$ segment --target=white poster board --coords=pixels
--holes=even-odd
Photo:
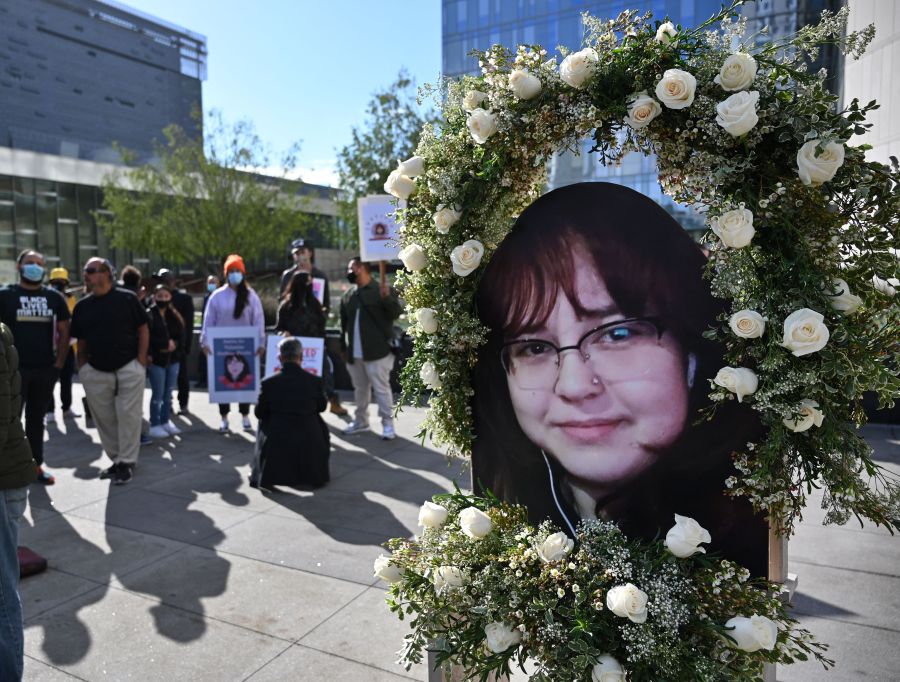
[[[302,369],[315,376],[322,376],[325,352],[324,339],[309,337],[293,337],[299,340],[303,348],[303,358],[301,364]],[[264,379],[274,375],[281,371],[281,365],[278,355],[278,345],[283,339],[288,338],[280,335],[268,335],[267,340],[266,363],[266,373]]]
[[[319,303],[324,305],[324,299],[325,279],[318,277],[312,277],[312,287],[315,298],[319,301]]]
[[[210,327],[207,331],[207,340],[212,352],[207,358],[208,382],[210,403],[256,403],[258,398],[260,377],[260,365],[257,350],[259,340],[257,327]]]
[[[399,244],[399,226],[392,215],[397,208],[394,197],[387,195],[375,195],[358,198],[358,212],[360,255],[363,262],[391,261],[397,258],[400,249]],[[400,201],[400,208],[404,207],[405,202]]]

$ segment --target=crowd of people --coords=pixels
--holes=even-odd
[[[28,248],[17,258],[17,281],[0,290],[0,632],[0,680],[22,678],[22,613],[16,589],[19,569],[17,551],[18,523],[26,508],[29,484],[55,485],[56,479],[44,466],[45,424],[55,420],[54,385],[59,384],[59,405],[64,420],[78,417],[73,405],[72,384],[76,372],[83,388],[85,426],[97,428],[102,450],[110,461],[98,476],[120,486],[132,480],[142,444],[182,433],[171,416],[188,411],[190,392],[188,361],[195,331],[194,298],[180,288],[174,271],[163,268],[147,279],[134,265],[126,265],[119,274],[108,258],[92,257],[82,267],[83,297],[76,297],[66,267],[53,267],[48,274],[43,254]],[[394,323],[403,309],[395,290],[375,277],[369,265],[354,257],[347,266],[348,289],[340,299],[341,353],[323,352],[321,373],[304,371],[302,338],[324,339],[331,304],[328,277],[315,266],[315,251],[307,241],[298,238],[290,244],[294,264],[282,273],[274,331],[284,337],[278,344],[279,372],[259,382],[255,413],[258,420],[255,448],[247,454],[251,465],[250,486],[270,489],[276,485],[320,487],[329,481],[330,432],[320,414],[326,410],[345,416],[335,385],[336,369],[345,365],[354,384],[356,415],[342,432],[349,436],[369,429],[368,408],[374,390],[384,440],[394,439],[393,400],[389,379],[394,363]],[[262,302],[247,280],[246,264],[238,253],[225,258],[221,279],[210,274],[201,310],[199,388],[211,384],[206,357],[213,353],[210,331],[217,327],[250,327],[258,356],[265,354],[267,334]],[[237,404],[243,430],[252,432],[249,401]],[[230,404],[221,401],[219,432],[228,433]],[[150,383],[148,429],[144,432],[144,391]]]

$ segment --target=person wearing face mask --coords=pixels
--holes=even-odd
[[[184,291],[180,291],[176,286],[176,277],[173,271],[163,268],[157,274],[157,279],[171,291],[171,306],[178,311],[183,322],[183,335],[178,345],[177,358],[179,369],[177,380],[177,396],[180,413],[186,413],[188,409],[188,401],[190,393],[190,386],[186,361],[192,345],[194,332],[194,308],[193,297]]]
[[[220,285],[220,281],[218,277],[214,275],[209,275],[207,279],[206,290],[207,292],[204,298],[201,310],[201,328],[204,320],[208,302],[213,292],[217,290]],[[198,377],[197,388],[207,388],[207,364],[205,354],[200,353],[198,357]]]
[[[25,432],[38,466],[38,482],[47,485],[55,484],[55,478],[43,469],[44,418],[49,406],[55,381],[66,360],[69,346],[69,323],[71,316],[67,303],[59,292],[42,284],[45,274],[45,263],[42,254],[30,249],[20,252],[17,261],[20,282],[0,290],[0,318],[12,331],[19,355],[22,402],[25,414]]]
[[[246,272],[244,261],[239,254],[230,254],[224,263],[224,273],[227,284],[211,293],[205,308],[200,341],[204,353],[208,356],[212,353],[207,331],[213,327],[229,327],[248,326],[255,327],[258,332],[258,340],[257,355],[262,356],[265,351],[266,340],[264,316],[261,302],[255,291],[247,285],[245,280]],[[225,433],[229,431],[228,416],[230,405],[222,402],[219,406],[221,419],[220,432]],[[238,408],[242,416],[242,428],[249,432],[252,428],[249,417],[250,403],[241,403]]]
[[[173,304],[173,291],[164,284],[159,284],[154,293],[154,301],[148,310],[150,318],[150,334],[148,374],[151,386],[150,413],[150,425],[149,434],[151,438],[163,438],[180,433],[180,429],[171,421],[171,394],[177,383],[181,357],[180,348],[184,338],[185,322],[181,314]]]
[[[66,354],[66,359],[59,373],[60,399],[64,418],[73,418],[79,416],[71,409],[72,403],[72,383],[75,363],[74,340],[70,339],[69,347]],[[77,298],[67,292],[69,285],[69,277],[67,269],[62,267],[57,267],[50,270],[49,283],[52,288],[58,291],[65,298],[70,314],[73,311]],[[50,423],[54,421],[55,404],[53,395],[51,391],[50,403],[46,416],[46,422]]]

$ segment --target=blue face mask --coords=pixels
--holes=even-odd
[[[244,277],[243,273],[239,272],[230,272],[227,276],[228,282],[232,285],[238,285],[242,282]]]
[[[217,286],[213,283],[208,283],[207,288],[210,293],[216,290]]]
[[[44,269],[41,265],[33,263],[29,263],[21,266],[21,273],[23,278],[31,282],[41,282],[44,276]]]

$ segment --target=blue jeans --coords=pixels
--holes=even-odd
[[[166,424],[170,419],[171,392],[176,387],[180,363],[175,362],[166,367],[162,367],[152,364],[148,368],[149,377],[151,388],[150,411],[150,426],[156,426]]]
[[[24,638],[22,609],[17,590],[19,573],[17,550],[19,520],[25,512],[27,500],[27,487],[6,490],[0,490],[0,680],[20,680],[23,673],[23,656]]]

